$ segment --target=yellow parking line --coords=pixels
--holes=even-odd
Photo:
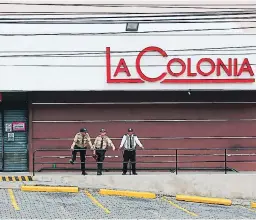
[[[0,181],[3,181],[2,176],[0,176]]]
[[[98,206],[102,209],[108,214],[111,212],[101,204],[96,198],[91,195],[93,194],[91,194],[87,191],[86,190],[84,191],[85,193],[88,197],[89,198]]]
[[[248,208],[244,206],[240,205],[235,205],[238,207],[246,209],[252,212],[256,212],[256,210],[254,210],[250,208]]]
[[[188,210],[180,206],[169,200],[165,197],[162,197],[162,199],[170,204],[176,208],[177,208],[185,212],[190,215],[197,217],[198,215],[196,213],[188,211]]]
[[[12,204],[15,210],[20,210],[20,209],[17,203],[12,189],[8,189],[8,191],[10,198]]]

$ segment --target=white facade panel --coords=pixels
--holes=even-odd
[[[140,23],[138,32],[151,32],[149,33],[125,33],[125,23],[121,24],[4,24],[0,23],[0,91],[81,91],[95,90],[99,91],[110,90],[204,90],[256,90],[256,85],[254,81],[256,72],[256,45],[255,41],[256,29],[255,22],[200,23],[176,24],[172,23],[156,24],[152,23],[146,24]],[[106,48],[110,46],[111,54],[111,79],[141,79],[136,68],[136,58],[139,52],[149,46],[159,47],[167,53],[168,57],[162,57],[156,52],[146,53],[141,60],[141,70],[149,77],[156,77],[167,70],[167,65],[170,59],[179,58],[185,61],[189,58],[191,59],[191,72],[197,73],[197,76],[187,76],[188,68],[187,64],[185,73],[178,77],[172,77],[168,71],[164,79],[155,82],[133,83],[123,82],[109,83],[107,79],[107,69]],[[245,72],[236,77],[233,70],[231,77],[222,70],[220,76],[216,76],[216,68],[210,76],[200,76],[195,64],[202,58],[210,58],[216,63],[220,57],[227,66],[229,58],[237,59],[237,65],[238,71],[246,57],[250,63],[251,70],[250,74]],[[114,73],[121,58],[124,58],[131,75],[129,78],[126,73],[121,73],[114,77]],[[208,61],[201,64],[201,71],[210,72],[210,67]],[[181,72],[181,64],[174,63],[170,69],[174,72]],[[161,83],[165,79],[186,79],[182,82]],[[237,82],[227,81],[231,79],[247,79],[244,81]],[[224,81],[213,81],[217,79],[224,79]],[[188,81],[192,78],[199,81]],[[232,62],[232,67],[236,65]],[[204,81],[200,79],[209,79]]]

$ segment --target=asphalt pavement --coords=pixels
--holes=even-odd
[[[17,189],[0,189],[0,219],[256,219],[256,210],[252,209],[249,207],[233,205],[228,207],[224,206],[182,202],[175,201],[175,198],[169,198],[161,196],[155,199],[140,199],[124,197],[104,196],[99,195],[97,191],[91,190],[83,190],[78,193],[50,193],[28,192],[23,192]]]

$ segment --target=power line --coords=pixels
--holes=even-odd
[[[50,65],[44,64],[28,64],[30,65],[22,64],[0,64],[1,67],[46,67],[63,68],[97,68],[101,67],[102,68],[106,68],[106,65],[98,65],[100,64],[94,65],[54,65],[48,64]],[[166,65],[158,65],[151,64],[147,65],[141,65],[141,67],[166,67]],[[201,66],[211,67],[211,65],[204,65],[202,64]],[[184,65],[173,65],[172,63],[172,66],[177,66],[179,67]],[[129,65],[129,67],[137,67],[134,65]],[[256,64],[249,64],[252,66],[256,66]],[[236,65],[240,65],[242,64],[238,64]],[[235,65],[230,65],[233,66]]]
[[[0,24],[126,24],[130,22],[136,22],[146,24],[153,24],[151,23],[158,24],[168,23],[177,24],[188,24],[195,23],[193,24],[202,23],[230,23],[234,22],[238,23],[243,22],[249,22],[253,23],[256,22],[256,17],[240,18],[238,16],[238,18],[218,20],[202,19],[179,19],[181,20],[175,19],[159,19],[155,20],[150,19],[136,20],[89,20],[83,21],[85,20],[77,21],[53,21],[55,20],[49,21],[24,21],[18,20],[20,21],[1,21],[1,18],[0,20]],[[255,19],[253,20],[248,20],[250,19]],[[241,20],[236,20],[236,19],[240,19]]]
[[[72,57],[76,58],[93,57],[98,58],[107,56],[104,54],[96,54],[98,53],[92,54],[82,53],[78,53],[76,54],[29,54],[9,55],[0,55],[1,58],[17,58],[36,57],[61,57],[65,58],[67,57],[71,58]],[[192,53],[194,54],[168,54],[169,57],[184,57],[203,56],[223,56],[250,55],[256,55],[256,50],[255,52],[251,52],[235,53],[203,53],[199,54]],[[126,57],[137,57],[137,54],[131,54],[113,55],[112,53],[112,57],[119,57],[117,58]],[[150,54],[151,55],[144,55],[147,56],[157,57],[159,56],[158,54],[154,55]],[[226,52],[228,51],[223,51]]]
[[[120,34],[128,35],[133,34],[137,35],[137,34],[156,33],[164,33],[183,32],[194,32],[213,31],[222,31],[237,30],[241,30],[256,29],[256,26],[248,26],[248,27],[228,28],[217,28],[201,29],[203,28],[197,29],[179,29],[167,30],[147,31],[141,31],[133,33],[127,32],[98,32],[94,33],[90,32],[78,33],[34,33],[14,33],[10,34],[0,33],[0,36],[84,36],[89,35],[87,36],[94,35],[122,35]],[[239,34],[245,34],[243,33],[236,33]]]
[[[86,53],[79,53],[77,54],[33,54],[35,55],[31,54],[27,55],[28,54],[10,55],[0,55],[1,58],[16,58],[35,57],[74,57],[78,58],[89,57],[97,57],[95,58],[101,57],[105,57],[105,55],[103,53],[102,55],[98,54],[92,54],[90,55]],[[203,56],[226,56],[245,55],[256,55],[256,50],[255,52],[251,52],[235,53],[214,53],[216,54],[210,53],[192,54],[168,54],[168,56],[173,57],[184,57]],[[112,57],[135,57],[138,55],[136,54],[124,54],[120,55],[112,55]],[[154,55],[150,54],[152,55],[144,55],[147,56],[151,56],[155,57],[159,56],[158,54]]]
[[[199,48],[183,49],[166,49],[165,51],[207,51],[225,51],[242,50],[242,49],[246,50],[253,49],[254,51],[254,47],[256,50],[256,45],[247,45],[245,46],[234,46],[216,47]],[[96,54],[104,54],[107,52],[103,51],[88,51],[80,50],[76,51],[72,50],[73,51],[0,51],[0,53],[47,53],[45,52],[52,53],[60,53],[58,52],[67,53],[77,53]],[[119,51],[113,50],[112,49],[111,54],[119,54],[132,53],[136,53],[141,52],[137,50],[133,50],[127,51],[129,50],[125,50]]]
[[[220,11],[221,10],[215,11],[203,11],[197,12],[193,11],[179,12],[1,12],[0,10],[0,15],[3,16],[17,16],[32,15],[36,16],[41,15],[45,16],[50,15],[96,15],[94,14],[107,15],[109,14],[114,15],[154,15],[176,15],[187,16],[192,15],[196,16],[207,15],[218,15],[233,14],[234,12],[238,14],[246,14],[255,13],[255,9],[250,9],[252,10],[246,10],[234,11],[230,10]]]
[[[44,16],[55,15],[53,16],[68,15],[77,15],[75,16],[82,15],[126,15],[127,17],[131,17],[131,15],[145,15],[143,16],[148,15],[154,16],[158,15],[169,16],[191,16],[206,16],[227,15],[240,15],[251,14],[255,14],[256,9],[246,10],[233,11],[229,9],[227,12],[227,10],[221,11],[220,10],[216,11],[206,11],[208,10],[196,12],[197,11],[174,12],[123,12],[73,12],[1,12],[0,10],[0,16],[37,16],[39,15]],[[101,16],[101,18],[105,18],[107,16]]]
[[[256,36],[256,33],[210,33],[202,33],[196,34],[192,33],[186,34],[174,34],[176,33],[171,34],[165,33],[167,34],[154,34],[149,31],[151,34],[143,33],[142,32],[137,34],[138,33],[126,33],[128,32],[123,33],[119,32],[115,33],[107,33],[109,32],[103,33],[57,33],[52,33],[48,34],[43,33],[33,34],[0,34],[0,36],[5,37],[14,37],[18,36],[23,37],[29,37],[34,36],[32,37],[41,36],[87,36],[114,36],[118,37],[133,36],[139,37],[154,36],[162,36],[160,37],[169,36],[203,36],[207,37],[214,36]]]
[[[178,12],[174,13],[167,13],[155,14],[153,13],[149,15],[143,15],[143,14],[139,16],[138,14],[134,15],[135,14],[130,15],[114,16],[100,16],[80,17],[51,17],[53,18],[45,17],[31,17],[23,19],[21,20],[41,20],[39,19],[45,20],[49,20],[53,19],[58,20],[68,19],[72,20],[81,19],[104,19],[102,18],[108,19],[112,19],[131,18],[135,19],[138,18],[159,18],[178,17],[192,17],[190,16],[196,17],[194,16],[201,17],[206,16],[208,17],[213,16],[217,17],[221,15],[223,16],[240,15],[240,16],[245,15],[254,15],[256,14],[256,10],[252,10],[248,11],[239,11],[231,12],[233,11],[219,12],[200,12],[182,13]],[[1,18],[1,20],[20,20],[20,18]],[[204,18],[207,19],[212,19],[210,18]],[[221,19],[225,17],[220,18]]]
[[[209,9],[209,5],[210,6],[216,6],[213,8],[210,7],[212,9],[219,9],[224,6],[229,7],[234,7],[234,4],[219,4],[221,5],[213,4],[200,4],[200,6],[191,4],[174,4],[176,5],[170,4],[121,4],[95,4],[75,3],[23,3],[19,2],[13,3],[15,2],[0,2],[0,5],[13,5],[32,6],[64,6],[71,7],[69,6],[80,7],[111,7],[115,8],[118,7],[135,7],[154,8],[185,8],[204,9]],[[256,6],[256,4],[235,4],[235,6],[241,6]],[[238,7],[237,9],[242,9]],[[218,6],[220,7],[215,7]]]
[[[193,21],[195,23],[205,23],[201,21],[223,20],[215,22],[228,22],[228,19],[236,20],[237,19],[255,19],[256,16],[250,16],[240,17],[246,15],[256,15],[256,10],[249,10],[251,11],[227,12],[222,13],[218,12],[210,13],[201,12],[195,13],[170,13],[172,14],[164,13],[162,14],[138,16],[139,15],[111,16],[106,16],[68,17],[37,17],[15,18],[0,18],[0,23],[38,23],[36,24],[42,23],[47,24],[50,20],[50,23],[62,24],[73,23],[81,23],[85,24],[92,23],[98,23],[102,24],[107,23],[122,23],[133,22],[131,21],[144,23],[148,22],[153,23],[161,22],[159,23],[170,22],[176,22],[181,23],[181,22],[185,23]],[[194,18],[183,18],[185,17],[192,17]],[[182,18],[177,18],[181,16]],[[152,19],[145,19],[150,18]]]
[[[230,17],[226,17],[233,14],[219,14],[221,15],[216,14],[211,17],[208,15],[201,15],[197,17],[194,15],[186,15],[194,18],[175,18],[178,17],[185,17],[185,15],[178,15],[180,14],[172,15],[170,14],[158,15],[132,16],[112,16],[106,17],[108,16],[86,17],[42,17],[36,18],[32,17],[22,18],[0,18],[1,21],[34,21],[32,20],[39,21],[55,20],[58,21],[64,20],[73,21],[79,20],[88,21],[102,21],[97,19],[104,19],[107,21],[116,21],[113,19],[119,19],[124,18],[135,19],[136,22],[143,21],[152,21],[152,17],[153,18],[162,18],[160,19],[156,19],[156,21],[168,20],[169,21],[183,21],[204,20],[211,20],[232,19],[255,19],[256,17],[254,16],[239,17],[240,14],[240,16],[247,15],[256,15],[255,10],[254,12],[246,14],[247,13],[238,13],[234,14],[237,16]],[[131,20],[127,20],[123,19],[122,21],[130,21],[131,23]],[[202,17],[200,16],[208,16],[206,17],[200,18]],[[220,17],[224,15],[226,15],[224,17]],[[146,18],[151,18],[151,19],[144,19]],[[175,19],[172,18],[174,17]]]

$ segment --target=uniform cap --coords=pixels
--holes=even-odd
[[[106,132],[106,130],[102,128],[100,131],[101,133]]]
[[[86,128],[82,128],[81,127],[80,132],[87,132],[87,129]]]
[[[128,132],[133,132],[133,130],[134,129],[130,128],[129,127]]]

